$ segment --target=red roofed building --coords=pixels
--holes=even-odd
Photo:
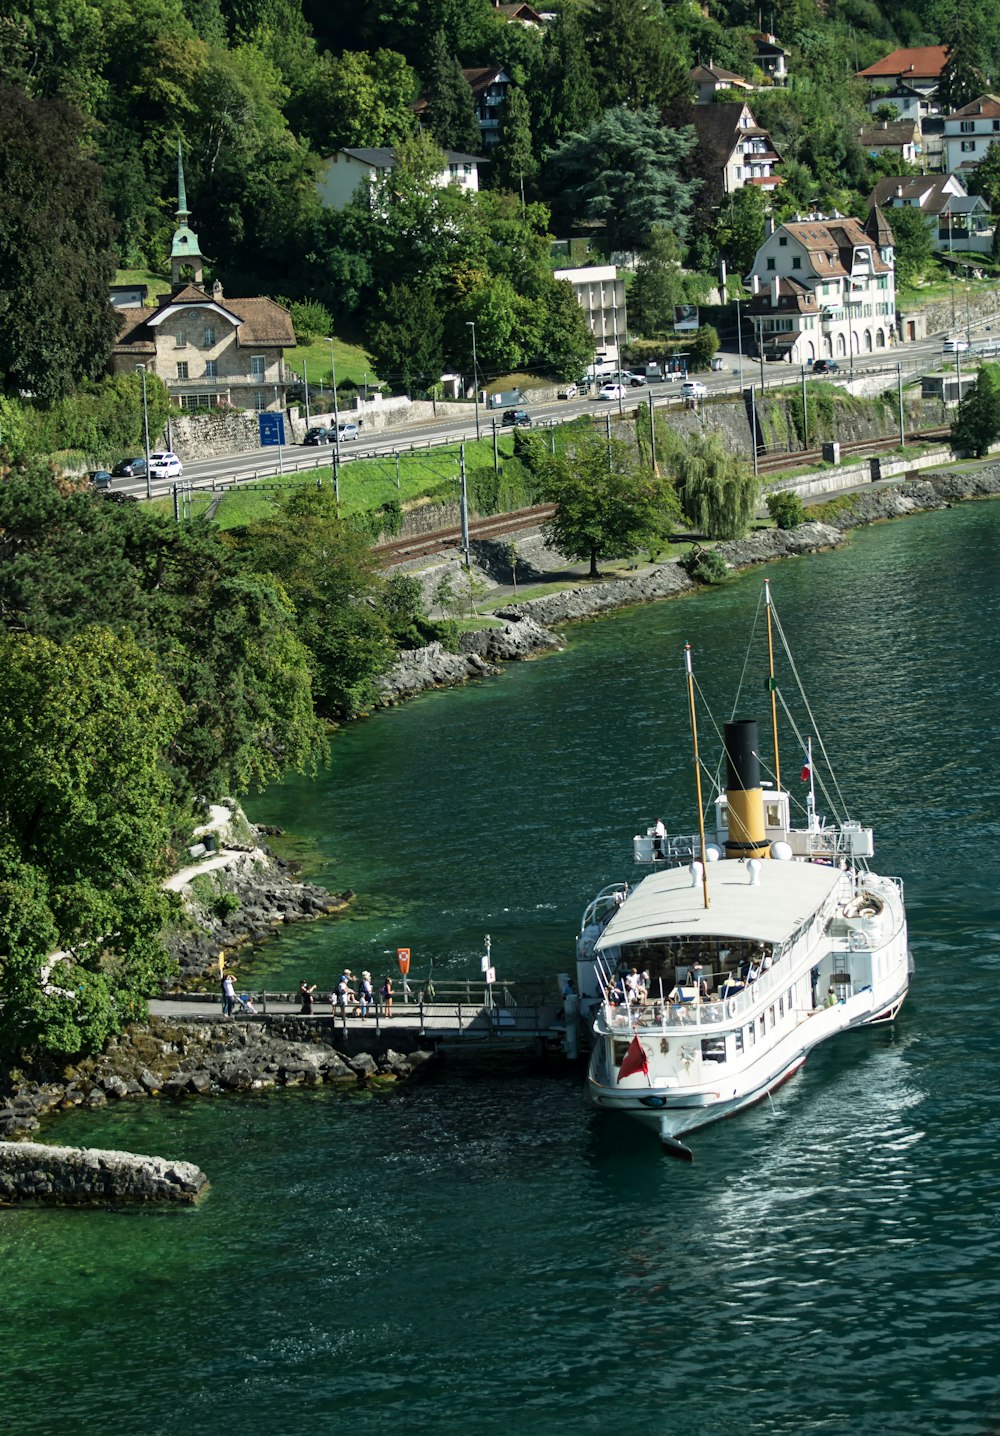
[[[903,83],[924,93],[930,93],[937,89],[946,65],[949,51],[946,45],[898,49],[871,65],[857,72],[857,77],[866,81],[875,88],[879,89]]]

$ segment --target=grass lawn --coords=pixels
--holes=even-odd
[[[144,269],[121,269],[116,271],[113,283],[117,285],[131,285],[144,284],[148,286],[148,299],[153,301],[160,292],[169,292],[171,283],[169,276],[161,274],[156,274]]]
[[[308,382],[312,385],[322,384],[329,388],[331,381],[331,355],[329,341],[319,337],[310,344],[300,344],[293,350],[285,351],[285,362],[287,367],[303,378],[308,366]],[[360,388],[367,381],[369,385],[377,385],[379,381],[374,373],[370,357],[360,345],[352,344],[334,337],[333,347],[338,386],[348,379],[353,380]]]
[[[458,444],[423,452],[399,454],[399,488],[396,482],[396,464],[393,456],[353,460],[342,464],[340,475],[341,511],[345,516],[378,508],[390,500],[409,506],[423,498],[457,501],[459,494],[460,458]],[[333,482],[332,465],[297,474],[288,474],[227,490],[222,494],[213,520],[222,530],[240,526],[266,515],[273,505],[279,489]],[[493,438],[466,442],[467,470],[493,465]],[[505,433],[497,438],[501,457],[509,457],[513,451],[513,434]],[[213,495],[208,495],[205,502],[195,512],[203,511]],[[172,512],[172,502],[165,501],[165,508]]]

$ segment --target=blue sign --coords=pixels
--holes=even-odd
[[[285,439],[284,414],[261,411],[258,415],[260,441],[261,447],[276,446],[284,446]]]

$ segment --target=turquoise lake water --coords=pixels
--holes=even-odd
[[[561,1070],[490,1081],[451,1069],[414,1088],[375,1098],[297,1091],[184,1104],[144,1103],[53,1120],[42,1135],[58,1142],[127,1147],[198,1162],[213,1181],[207,1201],[187,1213],[0,1212],[3,1281],[0,1428],[14,1436],[255,1436],[629,1432],[629,1436],[984,1435],[1000,1432],[997,1035],[1000,973],[997,671],[1000,664],[1000,504],[978,504],[857,533],[848,548],[770,567],[775,599],[853,812],[876,827],[877,869],[904,877],[917,978],[895,1028],[847,1035],[822,1048],[772,1101],[697,1134],[692,1167],[663,1159],[650,1133],[609,1123],[586,1107],[581,1073]],[[630,837],[662,814],[676,830],[694,826],[681,646],[690,638],[700,685],[721,711],[734,689],[762,582],[758,572],[723,588],[573,629],[565,653],[510,669],[501,681],[429,696],[337,735],[328,771],[251,802],[253,816],[291,829],[311,878],[360,895],[348,920],[291,929],[259,956],[258,982],[330,981],[344,964],[382,970],[398,944],[412,947],[416,971],[475,976],[486,931],[501,976],[549,975],[568,965],[580,909],[599,883],[630,875]],[[757,676],[740,713],[768,716]],[[785,779],[796,785],[801,753],[785,750]]]

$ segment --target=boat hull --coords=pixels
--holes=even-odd
[[[842,1031],[883,1024],[895,1018],[908,992],[905,984],[877,1013],[861,1012],[854,1015],[831,1008],[818,1012],[798,1026],[794,1040],[786,1038],[751,1067],[732,1076],[726,1085],[702,1083],[686,1088],[656,1082],[655,1073],[628,1079],[626,1085],[607,1078],[601,1043],[594,1044],[587,1081],[591,1101],[599,1110],[624,1115],[656,1131],[665,1144],[752,1106],[774,1092],[799,1071],[814,1048]]]

